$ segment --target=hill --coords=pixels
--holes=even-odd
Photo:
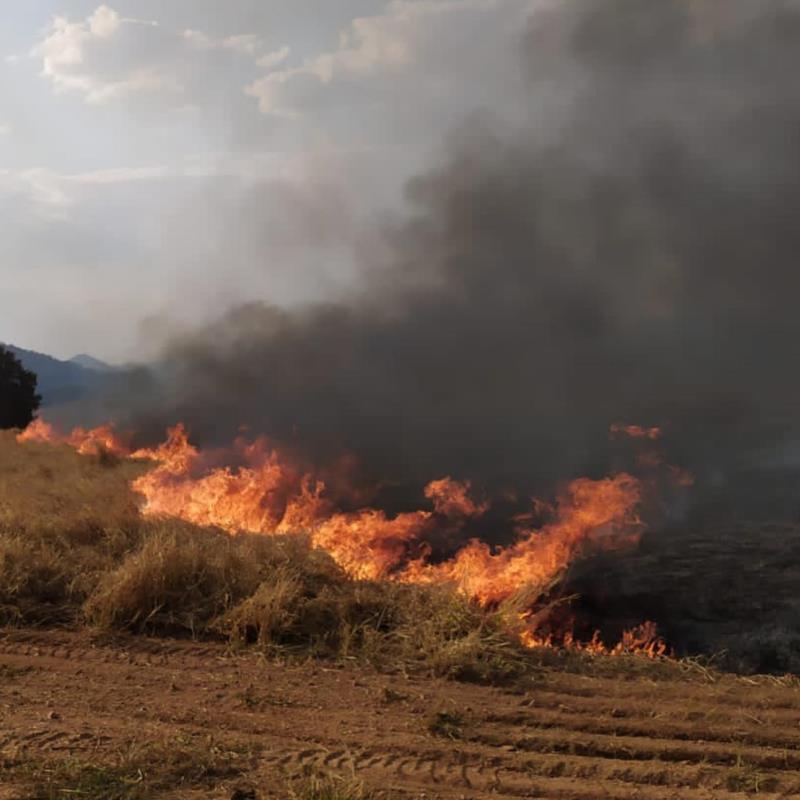
[[[70,359],[68,363],[72,363],[97,372],[105,372],[112,371],[114,367],[99,359],[87,354],[79,354]]]
[[[97,360],[87,356],[79,356],[69,361],[62,361],[51,356],[11,345],[5,346],[20,360],[25,368],[33,371],[37,374],[39,392],[42,396],[42,407],[47,408],[81,400],[87,396],[102,389],[105,384],[110,367]]]
[[[5,346],[20,359],[26,368],[36,373],[39,381],[38,390],[43,397],[42,406],[48,421],[67,430],[77,426],[93,427],[114,421],[123,423],[137,409],[150,409],[158,392],[157,369],[152,366],[130,363],[117,367],[85,354],[78,355],[67,361],[12,345]]]

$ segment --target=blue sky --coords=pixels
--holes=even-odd
[[[534,0],[340,0],[113,0],[109,4],[80,0],[8,0],[0,34],[0,209],[6,226],[0,241],[0,339],[66,357],[82,350],[113,361],[149,357],[169,332],[220,314],[236,303],[256,299],[287,306],[339,296],[353,288],[380,217],[401,204],[403,182],[434,159],[450,129],[475,111],[512,115],[520,74],[515,51]]]

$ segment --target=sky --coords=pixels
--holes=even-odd
[[[115,362],[151,358],[166,338],[198,322],[209,321],[241,303],[255,300],[287,307],[345,296],[357,284],[386,220],[402,209],[406,181],[435,161],[452,131],[475,114],[514,120],[522,77],[518,49],[529,17],[544,0],[224,0],[113,0],[108,4],[82,0],[0,0],[5,19],[0,31],[0,276],[0,340],[65,358],[84,352]]]

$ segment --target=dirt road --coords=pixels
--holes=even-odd
[[[231,798],[239,786],[262,798],[287,797],[292,775],[307,772],[353,775],[380,798],[559,798],[564,800],[697,798],[800,797],[800,689],[726,678],[709,685],[694,682],[611,679],[546,671],[531,689],[511,691],[366,671],[353,666],[283,665],[249,654],[235,655],[222,646],[141,639],[99,645],[84,634],[8,631],[0,633],[0,753],[5,769],[0,799],[36,797],[19,765],[71,763],[105,764],[136,744],[195,741],[220,750],[249,754],[246,768],[197,788],[176,787],[163,797]]]

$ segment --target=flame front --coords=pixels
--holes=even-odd
[[[52,425],[41,419],[36,419],[23,431],[16,437],[19,442],[34,442],[52,444],[65,444],[71,446],[83,455],[96,454],[102,450],[119,456],[125,456],[129,454],[129,450],[122,437],[109,424],[90,430],[75,428],[69,436],[62,436]]]
[[[218,526],[232,533],[242,531],[267,534],[309,533],[314,545],[327,551],[350,575],[359,579],[379,579],[401,571],[413,546],[423,541],[432,528],[435,514],[458,522],[484,513],[486,506],[477,504],[469,497],[469,485],[447,478],[431,482],[424,492],[434,506],[434,511],[422,510],[390,517],[380,510],[368,508],[349,513],[338,512],[327,497],[325,483],[308,473],[297,469],[262,439],[250,444],[239,440],[235,445],[235,457],[245,464],[235,470],[228,467],[203,468],[203,455],[189,443],[185,429],[179,426],[170,431],[167,441],[159,448],[134,452],[133,457],[155,460],[157,467],[134,482],[133,489],[144,497],[143,514],[154,516],[175,516],[197,524]]]
[[[582,550],[593,544],[607,549],[637,542],[642,525],[636,511],[640,498],[639,481],[630,475],[622,474],[612,478],[596,481],[581,479],[572,482],[557,505],[555,520],[540,529],[527,532],[513,545],[493,553],[485,543],[474,540],[451,561],[434,566],[426,566],[417,572],[418,577],[438,581],[454,581],[468,594],[484,604],[496,604],[525,589],[541,595]]]
[[[585,546],[617,547],[635,541],[642,525],[635,511],[640,499],[639,481],[626,473],[599,481],[580,479],[570,484],[557,505],[555,520],[540,529],[525,531],[512,546],[494,552],[483,542],[473,540],[450,560],[434,565],[426,562],[424,543],[443,518],[456,527],[487,512],[488,504],[475,502],[470,495],[470,485],[448,477],[429,483],[424,492],[435,508],[390,516],[371,507],[350,513],[339,513],[327,499],[325,483],[294,468],[262,441],[250,445],[238,444],[237,452],[248,464],[235,470],[228,467],[212,468],[202,474],[202,455],[189,443],[183,427],[172,429],[166,443],[155,450],[136,452],[134,456],[154,459],[159,466],[134,482],[133,488],[145,498],[144,514],[174,516],[199,524],[219,526],[231,532],[246,531],[272,535],[307,530],[315,546],[327,551],[351,576],[362,579],[392,579],[457,584],[463,591],[485,604],[498,603],[525,588],[547,587]],[[411,559],[415,545],[424,552]]]
[[[528,522],[517,528],[516,540],[507,547],[493,549],[475,538],[445,560],[431,561],[431,542],[443,531],[463,541],[470,522],[488,512],[489,504],[472,499],[470,484],[447,477],[430,482],[423,493],[433,508],[392,515],[370,506],[349,512],[340,511],[329,497],[324,480],[298,467],[263,439],[250,442],[238,439],[226,454],[201,452],[190,443],[186,429],[180,425],[169,431],[167,440],[159,447],[131,452],[110,427],[61,436],[47,423],[38,420],[19,436],[20,440],[69,444],[85,454],[107,450],[116,454],[153,461],[156,466],[133,482],[133,488],[142,498],[142,513],[149,516],[177,517],[193,523],[219,527],[231,533],[248,532],[269,535],[307,533],[315,546],[328,552],[347,573],[357,579],[452,584],[485,606],[495,606],[524,592],[533,602],[544,597],[573,560],[588,548],[619,548],[636,542],[643,528],[637,511],[641,498],[641,482],[625,473],[599,480],[579,479],[569,484],[553,507],[537,504],[536,509],[548,509],[549,521],[535,529]],[[655,632],[631,633],[625,647],[657,651]],[[535,616],[528,616],[522,640],[529,645],[544,643],[537,637]],[[602,649],[599,640],[583,649]],[[221,460],[240,466],[218,466]]]

